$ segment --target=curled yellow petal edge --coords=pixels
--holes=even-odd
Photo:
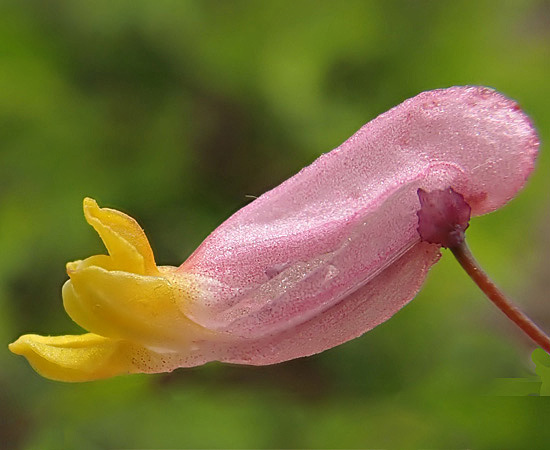
[[[86,197],[83,202],[83,208],[86,221],[97,231],[104,243],[109,253],[110,264],[109,269],[129,272],[144,275],[157,275],[158,271],[150,245],[144,232],[135,219],[119,211],[108,208],[100,208],[95,200]]]
[[[41,336],[33,334],[24,335],[8,346],[12,352],[26,357],[33,368],[44,377],[61,381],[88,381],[128,373],[165,371],[174,368],[165,368],[163,354],[185,353],[195,346],[194,342],[213,338],[213,333],[199,326],[184,314],[187,292],[197,289],[189,278],[174,277],[175,266],[157,267],[151,247],[143,230],[134,219],[119,211],[107,208],[100,208],[94,200],[87,197],[84,201],[84,214],[87,221],[99,234],[108,251],[108,255],[97,255],[67,264],[67,272],[70,278],[65,284],[62,291],[64,307],[71,318],[90,333],[73,336]]]

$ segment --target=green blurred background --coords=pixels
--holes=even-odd
[[[66,277],[64,263],[104,251],[98,238],[82,217],[81,202],[85,195],[129,213],[146,229],[160,264],[179,264],[224,219],[251,200],[246,195],[260,195],[340,143],[373,117],[423,90],[462,84],[490,85],[519,101],[538,127],[543,143],[550,136],[550,1],[542,1],[194,1],[158,0],[0,1],[0,449],[209,448],[550,448],[550,404],[546,398],[494,396],[496,378],[532,377],[531,346],[475,288],[448,254],[434,267],[421,294],[394,318],[358,339],[316,356],[269,367],[241,367],[217,364],[152,376],[128,376],[86,384],[63,384],[39,378],[23,359],[9,353],[6,345],[23,333],[62,334],[81,332],[63,312],[60,289]],[[500,212],[473,220],[468,234],[471,247],[486,269],[543,327],[550,330],[550,224],[550,159],[543,146],[536,173],[520,196]]]

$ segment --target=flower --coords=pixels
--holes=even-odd
[[[63,288],[64,307],[72,319],[91,333],[80,336],[45,337],[25,334],[9,347],[14,353],[24,355],[39,373],[48,378],[66,381],[83,381],[136,372],[152,373],[199,365],[213,360],[257,365],[270,364],[317,353],[357,337],[388,319],[416,295],[430,267],[439,259],[440,245],[421,242],[417,230],[418,190],[430,191],[453,188],[469,204],[473,216],[493,211],[514,197],[532,171],[538,148],[538,137],[528,118],[513,101],[485,87],[456,87],[421,93],[374,119],[336,149],[324,155],[292,177],[237,212],[215,230],[180,267],[157,267],[147,238],[135,220],[118,211],[99,207],[92,199],[84,199],[84,216],[100,235],[109,253],[67,264],[68,279]]]

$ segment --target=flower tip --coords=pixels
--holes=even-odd
[[[71,382],[75,382],[96,380],[134,371],[129,356],[132,347],[123,341],[118,341],[89,333],[84,335],[74,336],[43,336],[32,334],[25,335],[9,345],[9,349],[14,353],[25,357],[33,368],[41,375],[52,380]]]
[[[85,197],[83,200],[83,208],[85,216],[89,216],[92,211],[96,211],[100,209],[98,203],[94,199],[89,197]]]
[[[153,253],[143,229],[139,225],[136,220],[126,214],[112,208],[101,208],[94,199],[87,197],[83,201],[83,207],[85,219],[96,231],[100,236],[113,260],[116,261],[117,269],[135,273],[154,275],[159,274],[156,266]]]
[[[25,345],[22,341],[21,343],[22,338],[19,338],[19,339],[12,343],[8,344],[8,349],[13,353],[19,355],[23,355],[25,350]]]
[[[97,202],[93,198],[89,197],[85,197],[83,200],[83,205],[84,207],[91,206],[97,206]]]

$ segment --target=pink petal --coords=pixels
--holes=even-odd
[[[416,294],[420,288],[430,267],[439,259],[439,254],[431,244],[419,243],[367,284],[347,296],[322,313],[305,322],[278,334],[261,339],[241,342],[226,347],[212,342],[213,353],[219,355],[215,358],[225,362],[258,365],[272,364],[296,358],[315,354],[355,338],[370,330],[393,316],[395,312],[407,304]]]
[[[480,215],[494,210],[513,198],[533,169],[538,147],[538,138],[528,118],[513,101],[490,89],[481,87],[454,87],[421,93],[369,122],[338,148],[322,156],[294,176],[237,212],[213,232],[178,270],[179,274],[199,280],[200,286],[184,306],[186,314],[200,325],[234,337],[238,342],[232,345],[212,344],[210,355],[203,358],[255,364],[266,364],[318,352],[354,338],[391,317],[415,295],[431,265],[438,260],[439,246],[421,243],[417,232],[418,188],[428,191],[451,187],[463,196],[472,208],[472,215]]]

